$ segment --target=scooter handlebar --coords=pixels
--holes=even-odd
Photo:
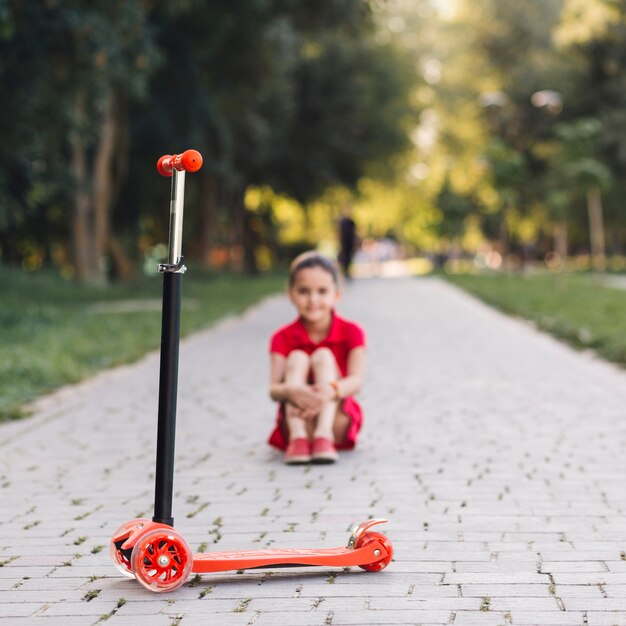
[[[180,171],[195,172],[199,170],[203,163],[202,155],[196,150],[190,149],[180,154],[170,155],[165,155],[160,158],[157,163],[157,170],[162,176],[171,177],[174,169]]]

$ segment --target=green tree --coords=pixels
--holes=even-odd
[[[597,119],[591,119],[580,119],[573,123],[567,124],[562,124],[557,127],[557,136],[561,142],[561,157],[565,174],[570,181],[586,195],[589,224],[589,233],[590,249],[593,266],[597,271],[603,271],[606,266],[606,258],[604,224],[602,201],[602,191],[608,189],[611,183],[611,173],[607,166],[598,159],[598,140],[601,129],[601,124]]]
[[[109,2],[101,0],[88,4],[71,1],[63,3],[13,3],[3,15],[4,25],[0,52],[4,61],[0,69],[5,87],[3,134],[5,140],[0,157],[5,178],[1,203],[3,251],[9,258],[21,256],[19,248],[27,241],[35,220],[41,220],[43,225],[54,219],[62,236],[70,228],[76,275],[78,279],[101,284],[107,280],[105,257],[115,251],[111,245],[110,208],[115,190],[116,170],[123,170],[125,155],[125,105],[128,100],[145,95],[146,79],[158,59],[145,18],[145,3],[138,0]],[[56,240],[42,233],[39,244],[48,247]],[[18,231],[20,235],[14,245],[11,237]]]
[[[600,222],[598,216],[592,220],[592,215],[602,216],[602,222],[606,222],[606,233],[614,250],[626,248],[626,224],[623,217],[622,202],[625,187],[623,182],[626,171],[626,113],[624,107],[626,100],[626,79],[622,70],[626,59],[626,3],[622,0],[595,0],[587,6],[588,14],[584,16],[593,26],[580,35],[570,37],[566,48],[576,69],[567,121],[575,125],[570,132],[580,132],[589,124],[584,120],[594,120],[593,137],[583,137],[583,143],[590,152],[590,161],[582,162],[583,170],[579,172],[579,176],[587,180],[590,195],[588,205],[598,207],[589,215],[590,223],[596,223],[594,230],[596,265],[601,265]],[[606,202],[600,204],[600,190]],[[610,186],[607,181],[609,172],[612,180]],[[576,126],[576,121],[581,118],[580,126]]]

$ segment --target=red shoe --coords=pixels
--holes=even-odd
[[[309,441],[305,438],[297,438],[291,441],[290,441],[287,447],[284,459],[286,465],[295,465],[308,464],[311,460],[311,447]]]
[[[316,437],[313,441],[311,459],[312,462],[318,464],[329,464],[334,463],[338,460],[339,456],[335,447],[332,441],[323,437]]]

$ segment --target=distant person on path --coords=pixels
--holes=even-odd
[[[339,223],[339,229],[340,249],[338,259],[346,278],[351,279],[350,269],[357,246],[357,241],[356,224],[351,215],[352,211],[350,206],[346,205],[342,211],[342,216]]]
[[[276,425],[267,443],[285,451],[285,463],[292,465],[310,463],[334,463],[338,458],[337,449],[350,449],[354,447],[362,421],[362,409],[353,397],[362,387],[365,367],[365,334],[360,326],[337,315],[335,309],[339,296],[339,270],[332,260],[315,252],[307,252],[297,257],[292,263],[289,274],[288,295],[298,314],[297,320],[280,328],[272,335],[270,343],[271,370],[270,375],[270,395],[279,405]]]

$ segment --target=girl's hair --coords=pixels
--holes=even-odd
[[[333,260],[314,251],[310,251],[301,254],[294,259],[290,267],[289,276],[289,288],[294,285],[296,276],[301,270],[309,268],[318,267],[329,273],[332,277],[333,281],[338,288],[339,284],[339,271],[338,267]]]

